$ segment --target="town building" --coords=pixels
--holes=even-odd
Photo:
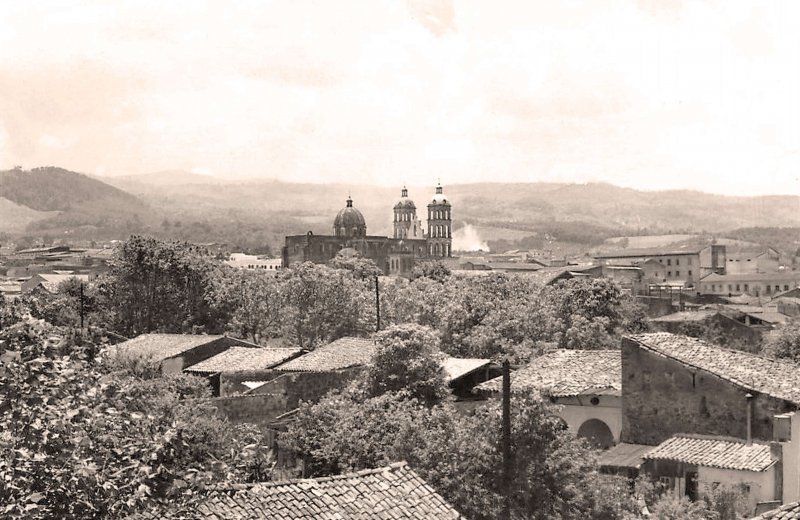
[[[659,479],[673,494],[696,498],[719,485],[738,486],[746,492],[751,507],[756,510],[760,504],[788,503],[800,499],[800,414],[796,413],[800,404],[800,365],[766,358],[753,354],[714,346],[697,339],[666,333],[648,333],[625,337],[621,345],[622,367],[622,425],[621,440],[628,445],[651,448],[640,451],[641,469]]]
[[[770,297],[800,287],[800,271],[782,271],[771,273],[711,274],[703,278],[698,286],[700,294],[713,295],[740,295],[745,294],[758,297]]]
[[[534,358],[528,365],[511,373],[511,393],[534,393],[544,395],[557,405],[556,413],[565,421],[570,431],[580,437],[588,439],[597,447],[608,448],[619,442],[622,425],[620,397],[621,389],[621,359],[619,350],[570,350],[562,349]],[[499,398],[502,387],[502,376],[476,386],[477,393]]]
[[[725,259],[726,252],[725,245],[713,244],[709,245],[689,245],[672,249],[668,248],[653,248],[627,249],[594,255],[595,259],[605,266],[631,266],[642,267],[644,271],[642,279],[647,283],[659,283],[689,287],[693,287],[705,276],[712,273],[724,273],[726,264]],[[660,263],[658,267],[654,262]]]
[[[35,274],[30,278],[21,284],[21,293],[25,294],[31,292],[36,289],[42,289],[50,293],[56,293],[60,285],[69,280],[75,280],[80,283],[87,283],[94,279],[95,275],[85,274],[79,274],[67,273],[61,274],[44,273],[40,274]]]
[[[781,267],[781,255],[779,251],[773,248],[760,246],[753,244],[751,245],[728,245],[726,249],[726,266],[725,273],[731,275],[742,274],[765,273],[775,273],[779,271]]]
[[[362,214],[353,204],[353,200],[348,197],[345,207],[335,216],[332,235],[315,235],[310,231],[304,235],[286,236],[282,255],[282,266],[287,267],[304,262],[327,263],[342,252],[354,254],[373,260],[384,273],[390,275],[408,276],[418,261],[432,259],[446,259],[452,257],[452,205],[443,192],[442,185],[437,185],[435,192],[427,206],[427,232],[423,228],[421,220],[417,217],[416,206],[408,196],[407,188],[403,188],[400,200],[393,206],[393,237],[368,235],[366,222]]]
[[[237,269],[252,270],[262,270],[275,272],[282,267],[282,258],[266,258],[255,255],[251,255],[243,253],[232,253],[224,263]]]

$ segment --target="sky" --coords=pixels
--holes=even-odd
[[[0,168],[54,165],[90,174],[129,175],[176,169],[228,178],[259,177],[289,181],[424,185],[489,181],[524,182],[606,182],[639,189],[692,189],[733,195],[800,194],[800,2],[793,0],[752,1],[660,0],[531,0],[199,1],[4,1],[0,2]]]

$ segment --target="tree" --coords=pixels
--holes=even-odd
[[[780,327],[770,332],[764,341],[763,352],[767,355],[775,358],[791,360],[796,363],[800,363],[800,320],[796,320]]]
[[[209,296],[212,274],[220,265],[201,248],[184,242],[164,242],[151,237],[132,236],[118,247],[109,263],[110,273],[97,282],[98,294],[103,300],[103,304],[110,312],[110,328],[122,334],[130,336],[152,331],[171,332],[190,332],[195,331],[220,332],[227,320],[223,317],[215,314],[215,309],[209,305]]]
[[[383,272],[373,260],[363,258],[358,256],[350,257],[346,257],[339,254],[327,264],[334,269],[342,269],[351,271],[354,278],[361,280],[372,280],[377,276],[382,276]]]
[[[429,328],[411,324],[391,326],[376,336],[377,347],[372,366],[367,369],[366,381],[370,394],[376,396],[388,392],[407,391],[411,397],[430,404],[440,401],[448,394],[442,366],[443,357],[437,346],[440,338]]]
[[[512,443],[514,455],[512,489],[505,491],[502,479],[502,452],[500,444],[500,407],[493,401],[471,415],[461,414],[448,404],[427,407],[404,392],[386,393],[369,399],[355,387],[340,393],[333,393],[316,404],[302,404],[288,431],[278,437],[283,447],[305,455],[314,474],[321,475],[378,466],[404,459],[433,487],[468,518],[483,520],[501,518],[506,495],[510,497],[511,518],[543,520],[589,517],[599,504],[595,496],[596,462],[584,442],[577,440],[569,434],[564,423],[539,399],[528,396],[514,402],[512,409]]]
[[[279,276],[283,307],[283,335],[294,344],[302,348],[312,349],[321,344],[349,335],[362,335],[373,328],[374,318],[374,308],[371,304],[371,294],[364,283],[354,279],[350,272],[331,268],[326,266],[306,262],[295,267],[280,271]]]
[[[283,297],[280,284],[272,273],[260,271],[251,271],[229,268],[216,271],[212,279],[212,287],[209,297],[211,304],[229,318],[226,328],[234,335],[258,343],[265,339],[279,337],[282,323],[282,303]]]
[[[451,271],[441,260],[419,261],[412,270],[411,278],[414,279],[421,277],[425,277],[443,283],[451,276]]]
[[[256,427],[231,425],[216,416],[206,399],[210,394],[204,379],[183,375],[162,377],[154,368],[136,370],[116,365],[97,365],[89,362],[79,350],[63,356],[64,348],[52,341],[53,328],[38,322],[24,322],[2,332],[16,356],[0,364],[0,476],[0,514],[5,518],[122,518],[158,503],[184,504],[210,484],[244,482],[268,478],[269,458],[259,446],[265,442]]]

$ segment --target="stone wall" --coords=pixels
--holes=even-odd
[[[625,338],[622,342],[622,442],[655,445],[678,433],[691,433],[728,436],[744,439],[747,435],[747,390],[710,373],[688,367],[678,362],[641,348],[635,341]],[[754,396],[752,405],[753,409],[752,432],[753,438],[768,441],[772,440],[773,415],[793,410],[794,406],[782,400],[750,391]]]
[[[243,395],[214,398],[209,400],[219,413],[234,423],[251,423],[266,428],[269,423],[280,415],[291,409],[287,405],[286,396],[271,394],[249,394]]]
[[[358,376],[363,369],[359,368],[353,368],[336,371],[322,372],[284,372],[264,385],[254,390],[248,395],[271,394],[284,396],[288,407],[287,411],[297,407],[301,401],[316,402],[331,390],[344,388],[348,383]]]

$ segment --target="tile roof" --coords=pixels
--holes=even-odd
[[[444,360],[442,365],[448,382],[456,380],[470,373],[491,363],[491,359],[467,358],[457,358],[449,357]]]
[[[670,247],[660,248],[656,247],[650,248],[634,248],[607,252],[594,255],[594,258],[601,259],[640,257],[675,256],[679,255],[696,254],[709,246],[697,244],[699,245],[685,245],[678,248],[668,248]]]
[[[751,519],[752,520],[787,520],[800,518],[800,502],[794,502],[785,504],[778,508],[763,513]]]
[[[630,468],[639,469],[642,465],[644,461],[643,456],[655,447],[654,446],[624,443],[620,443],[600,453],[598,458],[598,462],[601,467],[624,468]]]
[[[144,334],[130,340],[120,343],[114,347],[114,352],[122,355],[147,357],[157,361],[164,360],[181,354],[189,350],[225,337],[221,335],[162,334],[157,333]]]
[[[269,369],[300,354],[302,350],[298,348],[279,348],[234,346],[223,352],[189,367],[187,371],[208,373],[225,372],[231,372]]]
[[[722,469],[739,470],[760,472],[766,470],[778,461],[771,456],[769,444],[752,443],[749,447],[744,441],[699,436],[677,435],[670,438],[643,455],[645,460],[672,460],[700,466],[713,467]]]
[[[211,520],[257,518],[311,520],[369,520],[373,519],[402,520],[451,520],[462,519],[461,515],[438,494],[403,461],[381,468],[330,477],[255,484],[244,489],[212,492],[189,511],[180,513],[174,517]],[[154,511],[140,517],[147,518],[165,518]]]
[[[376,349],[374,341],[370,339],[351,337],[345,337],[323,346],[277,367],[276,370],[303,372],[319,372],[335,370],[370,364]]]
[[[561,349],[533,359],[527,366],[511,373],[511,384],[512,390],[536,389],[549,391],[553,396],[560,397],[573,396],[610,390],[614,392],[621,391],[621,354],[619,350],[565,350]],[[479,390],[499,392],[502,384],[502,376],[476,386]]]
[[[684,364],[713,374],[744,388],[785,400],[800,405],[800,365],[788,361],[774,360],[745,352],[717,347],[695,338],[661,332],[627,336],[638,343],[641,347]]]
[[[719,312],[715,310],[698,310],[696,311],[683,311],[674,313],[651,319],[654,322],[678,322],[699,321],[703,321],[717,314]]]

